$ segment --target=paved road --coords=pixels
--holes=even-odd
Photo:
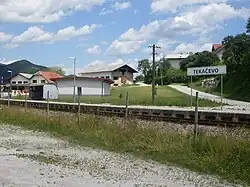
[[[226,104],[233,106],[238,109],[245,109],[250,110],[250,103],[248,102],[239,101],[230,99],[223,98],[223,103]],[[205,99],[213,101],[220,103],[221,101],[221,100],[220,96],[218,96],[203,92],[193,89],[193,91],[192,95],[195,96],[197,91],[198,93],[199,91],[199,98]],[[175,89],[179,91],[188,95],[191,95],[191,90],[190,88],[186,86],[176,85],[169,85],[170,87]]]

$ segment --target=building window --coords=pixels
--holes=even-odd
[[[109,79],[111,77],[107,76],[106,75],[106,79]]]
[[[116,76],[113,77],[114,80],[118,80],[120,78]]]
[[[101,76],[101,78],[104,78],[104,76]]]
[[[41,83],[45,83],[45,80],[41,80]]]
[[[12,81],[12,84],[16,84],[16,81]]]
[[[22,83],[27,84],[28,84],[28,81],[25,81]]]
[[[36,83],[37,83],[37,80],[34,80],[31,82]]]
[[[18,84],[22,84],[22,81],[18,81]]]

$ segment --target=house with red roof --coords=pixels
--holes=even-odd
[[[30,83],[33,84],[42,84],[51,83],[55,83],[54,81],[60,78],[62,78],[64,77],[55,72],[50,72],[40,71],[36,72],[38,73],[33,74],[33,75],[30,79]]]
[[[224,45],[222,44],[213,44],[212,47],[212,52],[216,54],[219,58],[221,61],[224,52],[225,50]]]

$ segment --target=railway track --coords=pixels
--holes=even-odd
[[[167,121],[171,122],[186,123],[194,123],[195,119],[195,114],[194,110],[184,108],[174,109],[170,107],[168,108],[160,108],[140,107],[130,106],[128,109],[128,114],[129,118],[135,118],[147,120]],[[236,126],[241,126],[250,127],[250,112],[242,111],[223,111],[203,110],[199,110],[199,124],[204,125],[209,125]],[[125,106],[105,105],[85,104],[81,104],[80,109],[81,113],[86,113],[90,114],[110,116],[125,117],[126,111]],[[49,102],[49,109],[53,111],[73,112],[74,113],[78,112],[78,103]],[[47,107],[47,101],[35,101],[27,100],[27,108],[46,109]],[[18,106],[25,107],[25,101],[21,100],[11,99],[9,102],[11,106]],[[6,99],[0,99],[0,104],[7,105],[9,101]]]

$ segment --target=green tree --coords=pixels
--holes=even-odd
[[[180,62],[180,69],[184,71],[186,71],[187,68],[192,67],[213,66],[212,65],[218,64],[220,60],[219,59],[216,54],[206,51],[202,51],[204,52],[199,52],[192,55],[191,55],[185,59]]]
[[[250,18],[249,18],[247,23],[246,30],[247,33],[250,33]]]
[[[149,60],[148,59],[144,59],[139,61],[138,62],[138,69],[142,74],[144,78],[144,83],[150,84],[152,81],[152,67]]]
[[[62,68],[56,67],[51,67],[51,69],[50,67],[48,71],[53,72],[55,72],[62,76],[65,76],[65,72]]]
[[[137,77],[136,75],[135,81],[137,82],[144,81],[144,79],[143,75],[138,75]]]
[[[224,62],[227,66],[229,72],[239,72],[243,73],[244,72],[248,72],[249,70],[245,68],[249,68],[248,64],[250,63],[250,62],[245,60],[246,56],[250,49],[250,36],[246,35],[248,34],[242,33],[244,34],[239,34],[234,37],[232,36],[225,37],[223,41],[225,49],[225,52],[223,53],[223,57],[222,57]]]

